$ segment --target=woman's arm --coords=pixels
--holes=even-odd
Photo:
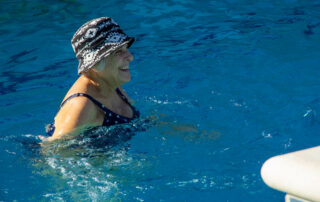
[[[200,139],[207,140],[216,140],[220,138],[221,134],[219,131],[213,129],[208,131],[202,129],[198,126],[194,124],[186,123],[181,123],[171,120],[164,115],[166,114],[156,114],[156,112],[154,112],[149,118],[159,129],[160,133],[173,136],[180,136],[184,138],[185,140],[192,141],[196,142],[202,140]]]
[[[88,98],[84,97],[76,97],[66,102],[60,110],[55,119],[55,129],[54,134],[47,139],[50,141],[58,139],[76,130],[77,128],[87,126],[94,126],[101,125],[103,121],[103,117],[102,113],[99,113],[98,109],[93,102],[91,102]]]

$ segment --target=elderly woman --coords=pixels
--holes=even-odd
[[[117,124],[127,123],[139,117],[139,112],[130,104],[128,96],[120,86],[132,80],[128,64],[134,59],[128,49],[134,41],[134,38],[127,36],[120,28],[118,24],[108,17],[102,17],[90,21],[81,26],[72,38],[72,47],[79,61],[78,72],[80,76],[70,89],[66,95],[55,118],[54,123],[49,125],[47,132],[50,136],[47,140],[54,140],[74,131],[79,128],[90,126],[109,126]]]

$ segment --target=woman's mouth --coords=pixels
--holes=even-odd
[[[120,71],[127,72],[129,72],[129,68],[121,68]]]

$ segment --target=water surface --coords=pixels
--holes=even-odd
[[[0,145],[0,201],[26,200],[59,201],[81,200],[88,201],[114,200],[131,201],[282,201],[285,194],[269,189],[261,180],[260,169],[264,161],[272,156],[319,145],[320,75],[319,67],[320,59],[320,1],[281,0],[276,2],[243,0],[199,1],[103,1],[67,0],[39,2],[35,1],[14,1],[2,0],[0,4],[0,35],[2,39],[0,46]],[[45,134],[44,126],[51,122],[65,93],[77,78],[77,62],[71,47],[70,41],[75,31],[85,22],[99,16],[109,16],[114,18],[128,34],[136,37],[136,41],[130,49],[135,58],[131,65],[132,81],[123,87],[134,100],[143,117],[154,115],[159,118],[157,123],[145,131],[139,131],[129,140],[107,149],[73,148],[75,152],[66,153],[67,143],[49,149],[50,153],[43,154],[33,143],[39,142],[39,135]],[[61,148],[66,147],[65,151],[55,151],[56,147]]]

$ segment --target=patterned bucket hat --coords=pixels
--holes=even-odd
[[[112,19],[108,17],[102,17],[100,18],[94,19],[86,23],[79,28],[74,35],[71,41],[73,49],[79,62],[78,69],[78,74],[86,71],[102,60],[104,58],[111,54],[113,51],[126,44],[128,44],[128,49],[134,41],[134,38],[127,35],[121,30],[119,25]]]

